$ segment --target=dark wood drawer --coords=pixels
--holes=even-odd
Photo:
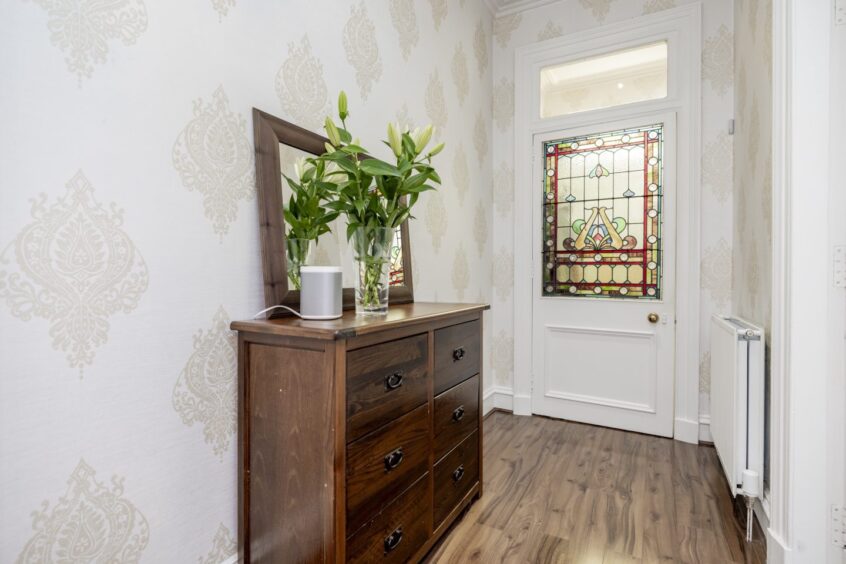
[[[435,398],[434,419],[435,442],[434,444],[435,462],[451,450],[471,432],[478,428],[479,393],[479,376],[477,375],[444,392]]]
[[[428,337],[423,334],[352,351],[348,354],[347,367],[347,441],[351,442],[371,430],[395,419],[427,401],[428,351]]]
[[[480,360],[481,350],[479,321],[475,320],[444,328],[435,331],[435,362],[434,391],[436,395],[480,372]]]
[[[429,408],[427,403],[402,417],[348,445],[346,485],[347,489],[347,535],[351,534],[427,471],[431,446],[429,442]]]
[[[434,499],[434,526],[436,527],[447,517],[450,512],[463,498],[478,480],[478,432],[474,432],[434,466],[434,482],[435,486]]]
[[[347,562],[364,563],[384,563],[405,562],[424,544],[432,530],[430,504],[430,482],[428,472],[398,498],[348,540],[346,554]]]

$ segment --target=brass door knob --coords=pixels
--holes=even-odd
[[[648,321],[653,324],[658,322],[659,320],[659,315],[656,313],[649,313],[648,316]]]

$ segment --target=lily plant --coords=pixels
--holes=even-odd
[[[432,137],[433,129],[431,125],[413,132],[401,132],[396,124],[388,123],[386,140],[382,142],[392,150],[397,161],[393,164],[367,155],[367,151],[349,132],[346,121],[349,116],[346,94],[342,91],[338,100],[338,116],[342,126],[337,126],[331,117],[327,116],[324,125],[329,141],[325,146],[326,152],[318,159],[336,165],[336,169],[328,174],[336,186],[336,192],[328,207],[344,214],[348,220],[347,239],[351,238],[355,229],[396,228],[411,216],[411,210],[422,192],[435,189],[434,184],[441,184],[440,177],[431,163],[432,158],[443,150],[445,143],[440,143],[426,153],[425,149]]]
[[[305,263],[311,242],[317,242],[320,236],[331,231],[331,223],[341,214],[327,207],[334,190],[334,185],[324,179],[326,164],[318,159],[300,159],[295,164],[295,178],[283,175],[291,190],[291,194],[283,211],[285,221],[289,227],[286,237],[288,260],[288,277],[296,290],[301,290],[301,281],[299,267]]]
[[[334,193],[326,207],[344,215],[347,220],[347,240],[353,240],[353,247],[360,265],[361,298],[366,307],[372,307],[378,302],[382,293],[386,296],[386,257],[375,251],[376,247],[384,246],[385,238],[412,216],[411,212],[421,193],[434,189],[442,181],[432,163],[432,158],[444,150],[443,142],[426,151],[434,132],[432,125],[412,131],[401,131],[397,125],[389,123],[387,127],[387,139],[382,142],[391,149],[394,159],[392,163],[373,157],[350,132],[347,125],[349,114],[346,94],[342,90],[338,98],[338,116],[340,126],[329,116],[323,125],[330,142],[325,144],[325,152],[316,160],[324,163],[323,178],[334,185]]]

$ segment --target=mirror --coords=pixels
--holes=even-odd
[[[288,260],[286,252],[286,238],[287,228],[282,215],[283,206],[291,195],[291,190],[283,176],[295,177],[294,164],[298,159],[321,154],[324,150],[325,137],[253,108],[257,184],[265,297],[266,306],[285,305],[297,309],[299,305],[299,292],[294,289],[288,277]],[[345,218],[339,217],[332,225],[332,232],[323,235],[310,249],[308,263],[315,265],[338,265],[342,267],[344,287],[344,309],[354,309],[354,259],[346,238]],[[395,232],[391,255],[390,278],[390,304],[413,303],[410,244],[407,221]],[[283,310],[277,309],[268,316],[271,318],[291,315]]]

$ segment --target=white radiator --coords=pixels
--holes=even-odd
[[[763,478],[764,443],[764,330],[741,319],[713,315],[711,322],[711,408],[710,431],[720,460],[733,496],[737,493],[742,482],[742,473],[746,468],[754,471]],[[758,491],[762,491],[763,484],[758,483]]]

